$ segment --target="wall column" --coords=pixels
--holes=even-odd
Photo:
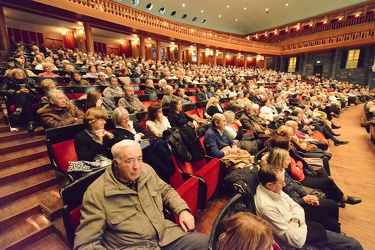
[[[87,23],[84,23],[84,28],[86,39],[85,41],[87,53],[88,52],[94,53],[94,43],[92,35],[91,25]]]
[[[245,53],[244,56],[244,67],[246,70],[247,66],[247,63],[248,53]]]
[[[217,49],[215,49],[217,48],[213,49],[213,65],[216,66],[217,64]]]
[[[224,49],[222,53],[222,66],[225,67],[226,67],[226,58],[227,60],[226,55],[226,50]]]
[[[181,62],[182,62],[183,58],[182,60],[182,46],[179,42],[178,47],[178,61]]]
[[[201,64],[202,59],[201,61],[201,54],[200,56],[201,52],[201,47],[198,45],[196,45],[197,60],[197,65]]]
[[[3,51],[9,51],[10,49],[10,45],[7,28],[6,25],[4,12],[2,3],[0,6],[0,44],[0,50]]]
[[[2,4],[0,4],[0,62],[6,62],[8,57],[9,57],[9,52],[11,48],[10,47],[10,43],[6,25],[5,21],[5,17]]]
[[[147,60],[149,58],[146,58],[146,54],[145,45],[144,37],[142,36],[138,36],[139,38],[139,42],[140,46],[139,50],[139,54],[143,59]]]
[[[156,61],[161,61],[162,57],[161,59],[161,44],[159,39],[156,39]]]

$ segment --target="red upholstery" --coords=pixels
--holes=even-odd
[[[77,161],[78,159],[75,149],[74,144],[74,139],[58,143],[51,145],[53,153],[54,159],[57,165],[62,171],[67,172],[68,167],[69,165],[68,161]]]
[[[147,130],[146,123],[146,121],[141,121],[143,122],[139,122],[139,123],[143,128]]]
[[[193,95],[194,96],[189,96],[191,99],[193,103],[197,103],[198,101],[198,100],[197,96]]]
[[[36,113],[39,108],[38,104],[34,103],[33,105],[32,103],[32,110]],[[9,109],[12,113],[15,112],[16,108],[16,107],[15,105],[11,105],[9,108]]]
[[[199,138],[200,143],[205,152],[206,156],[207,154],[204,143],[204,136],[203,136]]]
[[[178,168],[183,172],[195,176],[201,177],[205,183],[207,188],[206,199],[207,201],[212,196],[217,187],[219,183],[221,166],[220,165],[220,159],[214,158],[208,163],[204,160],[193,162],[185,162],[183,163],[177,160],[173,157],[175,163],[176,161]]]
[[[187,204],[189,206],[191,214],[195,215],[198,209],[198,192],[199,186],[198,179],[194,177],[191,177],[179,187],[176,191]]]
[[[224,102],[226,103],[221,103],[222,108],[225,108],[229,106],[229,102]]]
[[[142,102],[145,107],[147,108],[154,102],[160,102],[161,104],[161,100],[153,100],[151,101],[144,101]]]
[[[81,211],[80,213],[81,206],[78,206],[69,213],[70,218],[72,227],[72,228],[75,232],[78,227],[80,223]]]
[[[186,115],[190,116],[194,114],[195,114],[199,116],[196,110],[194,108],[193,110],[189,110],[184,112]]]
[[[142,90],[136,90],[135,89],[134,94],[139,95],[143,95],[144,93],[144,91]]]
[[[204,108],[203,107],[201,108],[197,108],[197,112],[200,118],[205,119],[204,114]]]

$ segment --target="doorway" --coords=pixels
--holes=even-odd
[[[321,78],[323,73],[323,65],[316,65],[318,66],[314,66],[313,76],[314,75],[316,77],[317,77]]]

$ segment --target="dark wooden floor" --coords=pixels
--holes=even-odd
[[[334,131],[337,133],[341,133],[340,140],[349,140],[350,144],[335,147],[331,145],[330,150],[334,156],[330,161],[332,177],[345,194],[361,197],[363,202],[356,205],[347,205],[346,208],[340,208],[340,221],[342,225],[342,231],[358,240],[362,245],[365,250],[374,249],[375,243],[375,151],[375,147],[371,142],[365,129],[360,127],[361,116],[363,113],[363,105],[352,106],[341,115],[340,118],[334,119],[335,124],[342,126],[342,128]],[[217,202],[211,203],[207,210],[200,212],[196,218],[197,230],[202,233],[209,234],[213,222],[218,212],[228,199],[224,198]]]

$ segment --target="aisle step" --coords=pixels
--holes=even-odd
[[[0,168],[0,185],[2,185],[28,177],[37,174],[45,172],[52,169],[50,163],[49,157],[45,156],[45,157],[37,159],[16,165],[4,168]]]
[[[12,152],[30,148],[33,148],[37,146],[45,145],[45,136],[43,135],[37,135],[39,136],[28,137],[17,140],[13,140],[4,142],[0,142],[0,154],[4,154]]]
[[[32,161],[36,159],[41,158],[48,156],[47,150],[45,145],[41,145],[43,146],[37,146],[29,149],[25,149],[10,153],[3,154],[1,159],[0,160],[0,168],[4,168],[23,163]]]
[[[52,223],[45,217],[41,214],[37,214],[30,217],[25,220],[5,229],[0,232],[0,242],[2,242],[2,248],[11,250],[12,249],[16,250],[23,249],[28,246],[29,246],[35,242],[40,240],[54,232],[54,228]]]
[[[51,170],[46,172],[28,177],[23,179],[0,186],[0,204],[5,204],[26,196],[30,195],[34,193],[49,187],[56,185],[56,177],[54,172],[55,171]]]

